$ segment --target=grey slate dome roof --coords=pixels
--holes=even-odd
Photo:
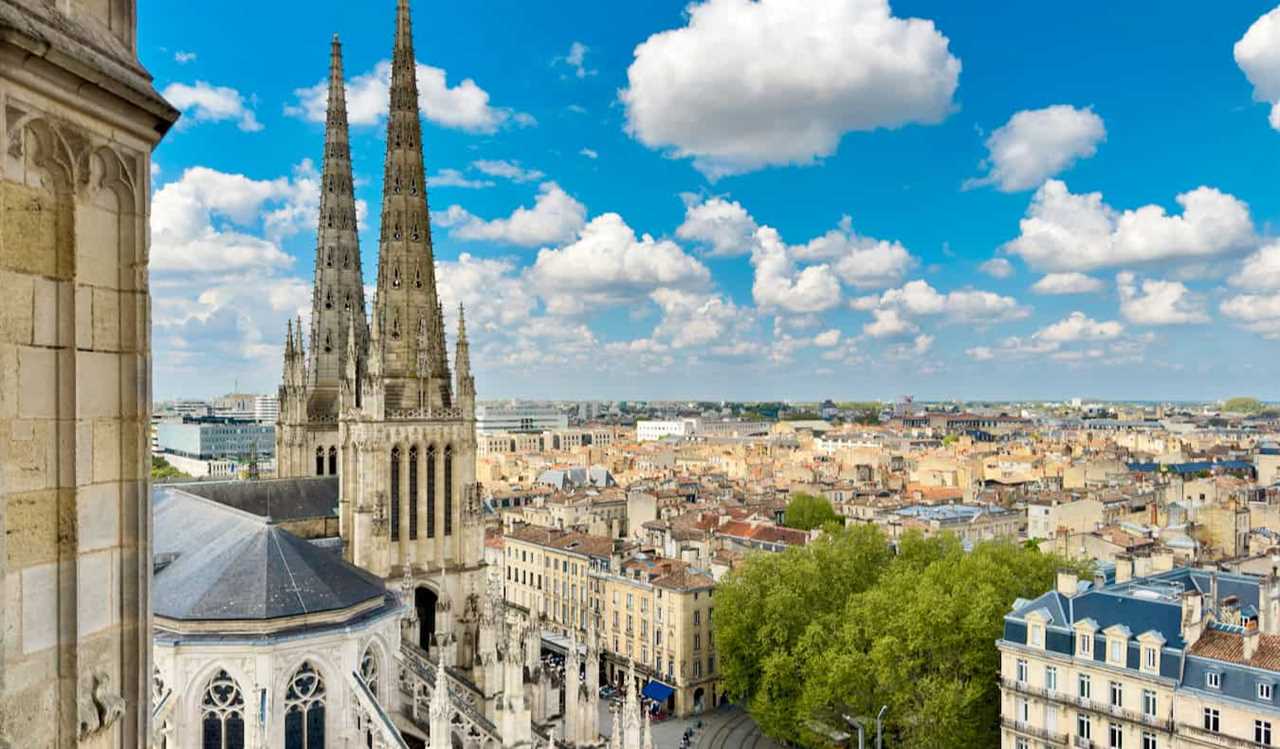
[[[386,592],[384,583],[378,578],[344,561],[339,555],[316,546],[262,519],[183,491],[181,487],[158,486],[153,490],[155,573],[153,588],[153,611],[157,616],[186,621],[266,620],[344,609],[372,600],[382,600]]]

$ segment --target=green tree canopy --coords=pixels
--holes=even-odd
[[[1003,617],[1016,597],[1036,597],[1052,586],[1056,569],[1069,563],[1009,541],[980,543],[968,553],[951,534],[927,540],[915,533],[904,536],[894,557],[877,528],[857,525],[828,534],[805,547],[794,547],[781,554],[756,554],[722,581],[716,591],[715,637],[725,688],[746,707],[769,736],[803,746],[827,746],[827,741],[809,728],[813,721],[845,730],[841,715],[874,716],[883,704],[889,707],[885,717],[886,745],[938,749],[999,745],[999,656],[993,642],[1002,635]]]
[[[164,457],[153,455],[151,459],[151,479],[156,480],[188,479],[192,477],[170,464]]]
[[[1234,397],[1225,401],[1223,405],[1223,411],[1234,413],[1253,414],[1261,412],[1265,409],[1265,405],[1256,398],[1250,397]]]
[[[803,530],[812,530],[833,522],[838,524],[842,524],[842,519],[834,510],[828,500],[823,497],[801,492],[794,494],[785,511],[784,518],[785,527]]]

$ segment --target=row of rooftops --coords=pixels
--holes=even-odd
[[[1123,669],[1152,672],[1141,663],[1141,647],[1159,648],[1159,670],[1152,674],[1183,688],[1220,694],[1280,711],[1280,701],[1259,699],[1262,693],[1280,695],[1280,622],[1273,613],[1280,586],[1274,574],[1262,577],[1183,567],[1138,578],[1125,579],[1124,567],[1105,569],[1095,580],[1077,580],[1073,574],[1059,573],[1058,587],[1032,600],[1018,599],[1004,619],[1003,645],[1032,647],[1031,627],[1044,626],[1043,649],[1062,655],[1116,665],[1109,661],[1108,639],[1120,638],[1126,647]],[[1093,641],[1088,653],[1081,651],[1081,636]],[[1276,686],[1261,693],[1257,688],[1258,683]]]

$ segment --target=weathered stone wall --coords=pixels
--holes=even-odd
[[[0,512],[3,627],[0,633],[0,744],[25,747],[133,747],[145,745],[150,698],[148,431],[150,383],[147,239],[150,151],[177,114],[155,96],[134,58],[132,0],[22,4],[0,1],[0,116]]]

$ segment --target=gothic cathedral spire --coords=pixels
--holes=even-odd
[[[374,315],[381,328],[387,409],[437,409],[452,406],[452,391],[435,277],[426,189],[415,60],[408,0],[398,0],[391,77],[379,250],[379,262]]]
[[[364,290],[359,248],[340,40],[335,33],[331,45],[328,99],[314,278],[309,376],[310,408],[327,413],[333,412],[340,383],[348,367],[346,360],[352,351],[362,358],[366,349]],[[353,329],[357,338],[352,347],[346,340]],[[357,360],[357,368],[363,370],[363,365]]]

